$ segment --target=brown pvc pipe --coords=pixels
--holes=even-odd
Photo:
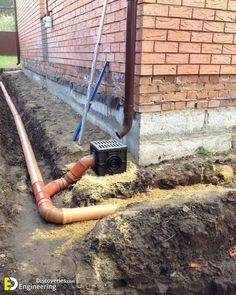
[[[132,126],[133,120],[134,96],[135,67],[136,45],[136,30],[137,10],[137,6],[138,0],[128,0],[127,17],[126,41],[126,62],[125,85],[125,95],[124,110],[124,114],[123,129],[115,133],[119,138],[123,138],[130,130]]]
[[[117,206],[110,205],[96,206],[92,206],[84,208],[77,208],[61,209],[54,206],[51,199],[54,194],[66,188],[71,184],[78,180],[82,176],[85,171],[94,165],[94,158],[92,155],[85,157],[78,161],[70,171],[62,178],[52,182],[45,186],[41,173],[39,168],[30,142],[22,121],[11,99],[6,90],[4,84],[0,81],[0,85],[8,105],[13,115],[14,119],[21,142],[30,178],[33,188],[33,190],[40,215],[47,221],[52,223],[65,224],[80,221],[99,219],[114,213],[117,209]]]
[[[15,23],[16,37],[17,53],[17,65],[19,65],[21,61],[20,56],[20,50],[19,35],[18,26],[17,11],[16,0],[14,0],[14,11]]]

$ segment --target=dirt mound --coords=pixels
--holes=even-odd
[[[97,223],[95,229],[89,233],[77,247],[77,279],[79,294],[166,294],[170,295],[205,294],[217,295],[224,294],[235,294],[236,284],[236,270],[235,257],[230,257],[228,250],[236,244],[236,229],[235,225],[236,219],[235,213],[236,207],[236,192],[230,192],[223,196],[206,196],[205,200],[200,202],[190,202],[185,204],[160,206],[158,202],[151,202],[129,205],[125,211],[114,217],[107,218]]]
[[[137,168],[132,162],[129,162],[127,172],[118,176],[116,175],[112,176],[108,175],[102,178],[95,175],[85,175],[84,178],[75,185],[72,190],[72,200],[75,206],[82,205],[96,204],[105,199],[120,197],[127,198],[131,198],[138,193],[147,192],[155,188],[166,190],[174,189],[178,186],[188,186],[201,183],[203,184],[224,185],[231,185],[236,183],[236,158],[235,151],[227,154],[218,154],[211,157],[203,158],[197,156],[189,157],[173,161],[165,162],[148,167],[141,167]]]

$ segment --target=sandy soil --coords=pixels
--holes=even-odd
[[[19,141],[11,115],[0,92],[0,250],[1,276],[8,275],[14,276],[21,282],[34,283],[36,278],[45,279],[65,278],[72,280],[78,279],[78,289],[75,284],[57,284],[57,294],[215,294],[233,294],[232,289],[235,285],[235,259],[228,256],[228,248],[236,244],[234,227],[230,225],[227,216],[231,216],[234,224],[235,204],[235,194],[227,193],[235,188],[236,158],[235,152],[203,158],[198,156],[144,168],[137,167],[129,155],[128,171],[123,174],[99,178],[91,170],[75,185],[68,190],[54,197],[55,205],[70,207],[101,203],[115,203],[121,206],[121,213],[98,222],[93,221],[64,226],[58,226],[44,222],[38,215],[25,166]],[[48,181],[62,175],[72,163],[89,153],[89,140],[110,138],[95,127],[88,124],[85,135],[86,143],[80,147],[70,140],[79,117],[67,106],[29,80],[20,72],[5,75],[3,79],[17,107],[21,114],[32,143],[44,177]],[[200,258],[207,262],[207,267],[189,272],[182,268],[182,260],[185,264]],[[222,238],[213,242],[223,251],[214,255],[215,261],[209,260],[212,254],[211,231]],[[159,235],[162,242],[171,238],[173,225],[177,232],[165,248],[167,254],[163,255],[163,248],[159,248],[156,240]],[[196,239],[192,239],[191,232],[202,219],[203,224]],[[200,243],[205,252],[202,257],[190,253],[197,253],[193,243]],[[215,271],[225,265],[230,269],[229,275]],[[188,216],[179,220],[179,213],[184,207]],[[196,279],[202,284],[200,289],[193,287]],[[155,218],[160,215],[165,217],[160,225]],[[126,235],[132,234],[132,239],[126,245]],[[150,268],[150,253],[155,256]],[[189,251],[180,249],[183,245],[188,245]],[[95,246],[99,240],[105,248]],[[38,291],[31,291],[30,294],[42,294]],[[223,284],[214,279],[221,277]],[[173,265],[168,259],[168,255],[173,259]],[[176,268],[178,276],[172,276]],[[214,221],[209,225],[208,218]],[[168,226],[162,226],[168,220]],[[215,262],[219,257],[219,265]],[[158,260],[162,259],[162,267]],[[202,205],[198,206],[196,200]],[[194,242],[189,244],[191,238]],[[142,261],[137,257],[143,257]]]

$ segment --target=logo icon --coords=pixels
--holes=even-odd
[[[4,277],[3,284],[3,290],[5,291],[9,291],[16,290],[18,286],[18,282],[15,278],[11,277]]]

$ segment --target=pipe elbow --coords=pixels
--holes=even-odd
[[[65,180],[70,184],[71,184],[80,179],[85,172],[87,170],[93,166],[95,165],[95,158],[93,154],[86,156],[79,160],[65,176]]]
[[[45,200],[38,205],[38,211],[42,218],[48,222],[59,224],[63,224],[64,217],[63,219],[63,213],[62,209],[60,209],[54,206],[50,200]]]
[[[117,211],[118,207],[114,205],[106,205],[94,206],[78,208],[66,208],[60,209],[56,207],[52,204],[51,200],[45,200],[38,204],[38,210],[42,218],[48,222],[59,224],[69,224],[69,223],[85,221],[101,219],[102,218],[113,214]]]
[[[69,186],[69,184],[64,178],[60,178],[60,179],[55,180],[51,182],[44,186],[44,187],[43,191],[50,197],[54,196],[56,194],[61,191],[65,189]]]
[[[123,129],[119,131],[116,131],[116,136],[120,139],[121,139],[126,135],[128,134],[132,126],[132,122],[131,120],[128,124],[124,125]]]
[[[95,164],[95,158],[93,154],[91,154],[89,155],[84,157],[77,162],[77,163],[81,163],[84,166],[85,170],[85,171],[90,168],[94,166]],[[76,164],[75,166],[77,166]]]

